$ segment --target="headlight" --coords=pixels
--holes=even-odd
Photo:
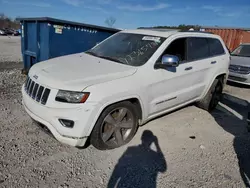
[[[90,93],[86,92],[79,92],[71,91],[59,90],[56,96],[55,100],[60,102],[73,103],[84,103],[87,99],[88,98]]]

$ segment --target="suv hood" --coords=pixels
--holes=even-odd
[[[105,82],[120,78],[129,76],[135,73],[137,69],[134,67],[118,63],[89,55],[85,53],[79,53],[81,54],[76,54],[64,56],[52,59],[42,62],[33,65],[29,72],[29,76],[35,81],[51,88],[69,90],[76,91],[80,91],[84,90],[88,86]]]
[[[231,60],[230,64],[234,65],[238,65],[248,67],[250,67],[250,57],[246,57],[236,56],[231,56]]]

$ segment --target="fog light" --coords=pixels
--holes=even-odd
[[[59,122],[65,127],[69,128],[73,128],[74,126],[74,121],[65,119],[59,119]]]

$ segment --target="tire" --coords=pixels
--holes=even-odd
[[[134,136],[138,128],[138,115],[135,106],[131,103],[127,101],[117,103],[109,106],[102,112],[97,121],[94,127],[90,136],[90,143],[96,148],[100,150],[105,150],[117,148],[128,143]],[[123,114],[125,116],[122,118]]]
[[[247,130],[250,134],[250,111],[248,112],[247,125]]]
[[[217,79],[219,78],[215,79],[209,90],[203,99],[197,103],[197,106],[209,112],[210,112],[215,109],[222,97],[223,85],[221,79]]]
[[[247,127],[247,132],[250,133],[250,126]]]

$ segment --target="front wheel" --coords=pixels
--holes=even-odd
[[[131,103],[127,101],[123,102],[117,103],[108,107],[103,111],[98,120],[91,134],[90,139],[91,144],[96,148],[101,150],[112,149],[122,146],[129,142],[134,136],[137,130],[138,126],[138,117],[135,106]]]
[[[214,109],[215,109],[222,97],[223,85],[221,79],[215,79],[212,85],[207,93],[203,99],[197,103],[197,106],[201,108],[210,112],[211,111]]]

